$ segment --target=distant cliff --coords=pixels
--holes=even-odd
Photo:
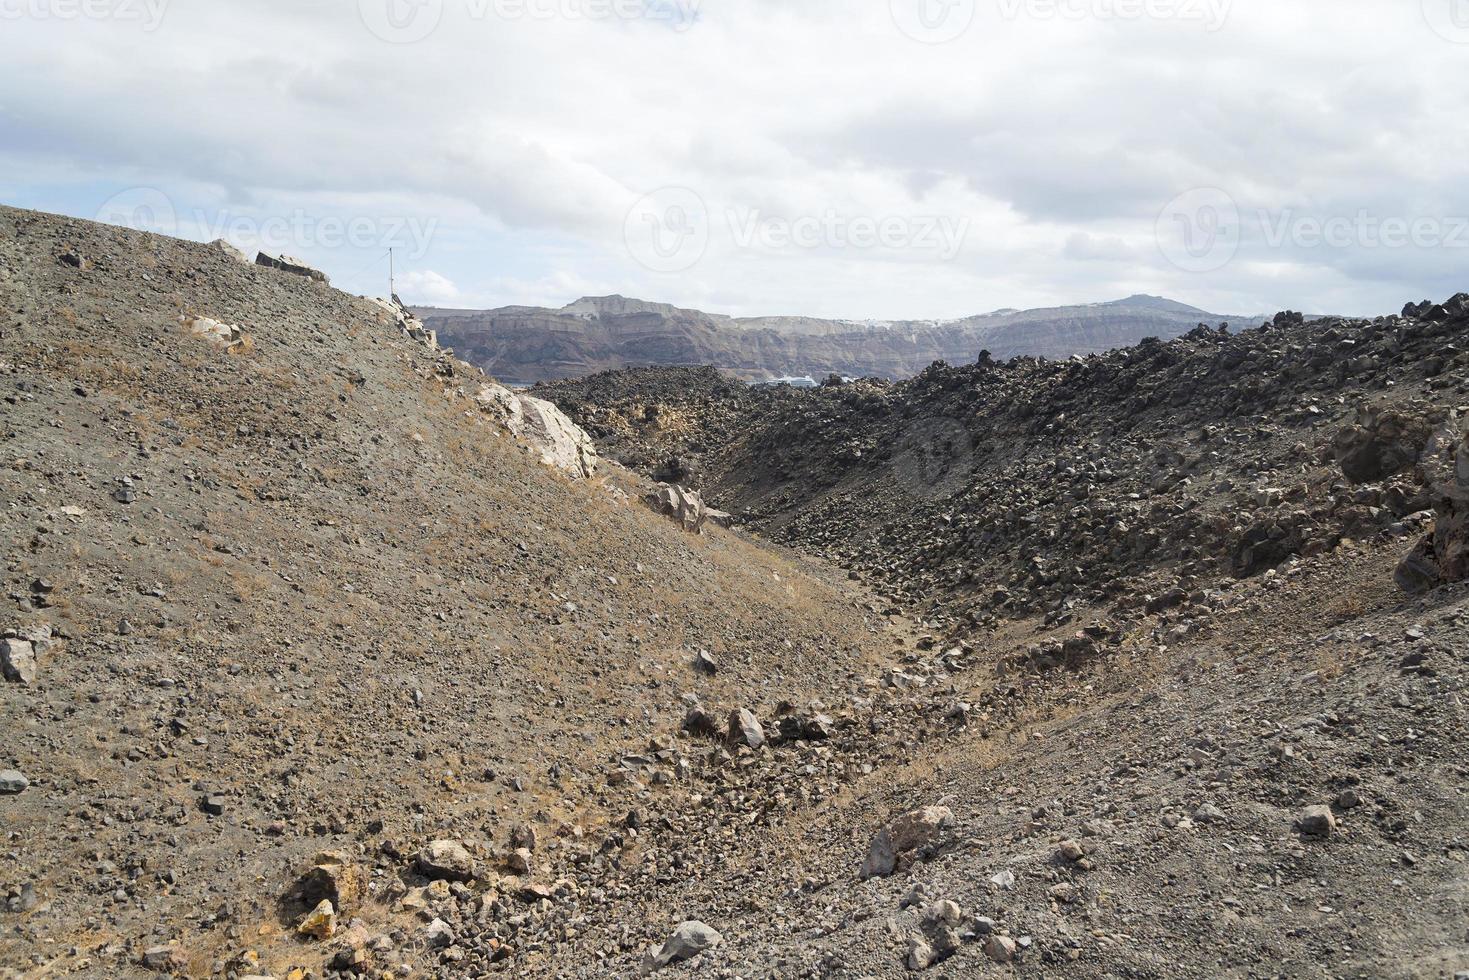
[[[1171,340],[1201,323],[1249,325],[1250,320],[1223,316],[1157,297],[1135,296],[1113,302],[1023,311],[1007,310],[948,321],[850,321],[795,317],[735,318],[617,296],[585,297],[562,308],[510,307],[485,311],[414,308],[445,344],[505,382],[526,383],[575,377],[628,366],[691,366],[711,364],[749,381],[788,375],[824,376],[830,373],[898,379],[914,375],[936,360],[969,364],[985,349],[998,358],[1032,355],[1059,358],[1129,346],[1148,336]]]

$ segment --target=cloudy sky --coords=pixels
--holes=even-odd
[[[1469,287],[1469,130],[1462,121],[1469,68],[1469,0],[186,0],[0,0],[0,202],[302,255],[354,292],[384,293],[392,245],[404,299],[450,306],[561,305],[583,294],[620,293],[729,313],[928,319],[1154,292],[1227,314],[1295,309],[1372,315]]]

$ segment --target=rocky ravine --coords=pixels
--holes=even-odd
[[[0,424],[9,638],[32,647],[34,675],[0,683],[7,737],[1,749],[0,974],[11,976],[405,976],[992,977],[1449,976],[1466,969],[1464,684],[1469,588],[1450,582],[1406,599],[1393,571],[1431,516],[1385,521],[1394,482],[1414,492],[1412,472],[1347,483],[1345,459],[1395,466],[1407,426],[1350,428],[1353,396],[1378,387],[1434,413],[1465,381],[1457,352],[1431,371],[1420,330],[1445,354],[1461,321],[1417,309],[1353,362],[1363,326],[1282,324],[1270,337],[1196,338],[1075,364],[934,369],[906,386],[866,385],[748,400],[709,374],[601,378],[549,396],[600,429],[604,448],[680,449],[711,495],[790,544],[850,559],[861,581],[742,532],[687,533],[637,502],[650,484],[612,462],[572,475],[510,432],[480,373],[430,344],[398,311],[192,244],[9,209],[0,213]],[[1211,506],[1248,528],[1292,497],[1296,470],[1312,494],[1318,473],[1368,514],[1360,528],[1332,540],[1347,514],[1302,498],[1303,532],[1242,570],[1188,515]],[[1206,379],[1238,354],[1260,374],[1252,405],[1222,413],[1243,379]],[[939,419],[939,438],[889,447],[892,425]],[[1272,491],[1236,509],[1227,473],[1258,477]],[[969,468],[953,423],[991,434]],[[1092,550],[1109,549],[1126,574],[1111,578]],[[194,334],[181,315],[235,328]],[[733,436],[726,446],[697,434],[704,421]],[[1279,445],[1335,446],[1330,460]]]
[[[1441,306],[1427,303],[1372,321],[1329,319],[1308,325],[1292,313],[1236,334],[1201,327],[1182,338],[1064,362],[1023,359],[958,367],[936,364],[904,384],[866,381],[811,390],[744,391],[710,373],[633,371],[538,387],[622,460],[664,478],[683,479],[766,535],[820,553],[866,574],[886,595],[924,612],[956,638],[982,633],[1004,619],[1038,614],[1069,623],[1086,607],[1178,606],[1213,579],[1257,575],[1295,556],[1316,556],[1359,540],[1406,540],[1434,524],[1434,509],[1462,492],[1454,470],[1469,411],[1469,355],[1458,346],[1469,324],[1469,301],[1461,295]]]

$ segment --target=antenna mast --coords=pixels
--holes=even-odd
[[[394,265],[394,249],[391,245],[389,249],[390,271],[390,297],[396,297]]]

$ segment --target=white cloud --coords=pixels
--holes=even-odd
[[[451,307],[463,297],[455,284],[445,276],[431,270],[410,271],[397,279],[397,291],[406,303]]]
[[[443,15],[423,41],[395,45],[369,30],[355,0],[214,0],[166,4],[155,30],[128,19],[63,20],[32,15],[0,24],[0,103],[6,200],[90,217],[122,190],[159,188],[178,209],[180,234],[201,234],[199,216],[241,216],[248,232],[281,213],[371,225],[379,235],[336,247],[314,225],[300,249],[348,288],[381,293],[379,264],[393,221],[415,221],[420,231],[400,253],[404,282],[458,303],[565,303],[582,287],[746,314],[782,312],[859,317],[945,317],[989,309],[1159,292],[1227,312],[1285,307],[1376,313],[1457,291],[1469,249],[1270,246],[1253,215],[1451,219],[1469,215],[1469,132],[1462,124],[1460,85],[1469,48],[1436,33],[1420,2],[1243,0],[1172,4],[1224,12],[1219,29],[1181,17],[1106,17],[1105,10],[1172,8],[1062,0],[1077,16],[1045,16],[1058,4],[976,0],[973,21],[945,44],[922,43],[923,21],[889,15],[889,2],[706,0],[640,4],[591,0],[479,0],[399,6]],[[729,218],[754,211],[787,222],[835,213],[846,221],[947,217],[969,228],[956,256],[918,248],[740,248]],[[1162,208],[1197,186],[1224,189],[1248,220],[1236,258],[1221,268],[1191,273],[1171,264],[1153,235]],[[693,189],[707,210],[709,244],[696,264],[670,273],[641,265],[624,239],[624,219],[636,200],[665,186]]]

